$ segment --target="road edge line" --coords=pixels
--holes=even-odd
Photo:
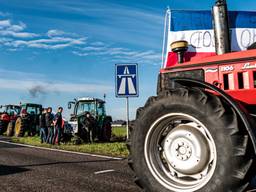
[[[109,170],[105,170],[94,172],[95,176],[96,175],[107,173],[114,172],[116,171],[113,169],[107,169]]]
[[[108,159],[117,160],[122,160],[126,158],[114,157],[102,155],[93,154],[89,153],[77,152],[73,151],[69,151],[60,149],[56,149],[44,147],[35,146],[26,144],[16,143],[13,142],[0,140],[0,143],[2,143],[14,145],[26,147],[30,148],[34,148],[43,150],[54,151],[64,153],[66,153],[80,155],[95,157]]]

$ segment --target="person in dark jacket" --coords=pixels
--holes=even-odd
[[[40,133],[41,143],[46,142],[47,138],[47,133],[48,131],[46,125],[46,115],[47,109],[43,109],[42,112],[42,113],[39,117],[39,121]]]
[[[54,136],[53,143],[51,144],[58,143],[59,146],[62,134],[63,122],[62,115],[63,109],[64,108],[60,107],[59,106],[58,111],[55,115],[54,120],[55,129],[54,130]]]
[[[86,140],[86,142],[92,143],[94,141],[94,137],[93,133],[95,128],[96,128],[96,121],[92,115],[88,112],[85,115],[85,117],[81,123],[82,123],[82,127]]]
[[[52,108],[50,107],[48,107],[47,112],[45,116],[46,126],[48,130],[47,143],[52,144],[54,136],[54,128],[53,123],[54,115],[52,113]]]
[[[34,111],[31,111],[28,117],[29,126],[28,127],[28,136],[35,136],[37,131],[36,124],[37,126],[36,115]]]

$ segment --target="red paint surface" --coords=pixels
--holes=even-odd
[[[256,59],[251,59],[256,56],[256,50],[251,50],[249,51],[245,51],[230,53],[218,56],[210,56],[202,58],[196,57],[196,60],[191,60],[182,64],[177,64],[177,56],[176,59],[176,63],[168,65],[165,69],[161,69],[161,73],[175,72],[180,71],[184,71],[198,69],[203,69],[205,73],[205,81],[211,84],[215,82],[219,82],[219,88],[223,89],[224,91],[230,95],[235,99],[250,105],[256,105],[256,77],[253,77],[253,73],[256,72]],[[224,90],[224,81],[223,76],[225,74],[231,74],[231,79],[230,83],[234,84],[230,87],[234,87],[232,90]],[[238,73],[245,73],[248,72],[248,79],[246,75],[244,79],[243,79],[245,84],[248,83],[250,87],[239,88]],[[176,69],[173,68],[181,65],[186,67],[184,68]],[[196,64],[203,64],[200,66],[191,66]],[[237,59],[240,59],[244,61],[233,61]],[[209,65],[205,65],[208,63],[213,63]],[[170,58],[175,56],[171,55],[170,54]]]

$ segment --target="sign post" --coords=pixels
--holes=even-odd
[[[127,120],[126,127],[127,139],[129,139],[129,97],[126,97],[126,106]]]
[[[129,137],[129,97],[137,97],[139,96],[138,87],[138,64],[116,64],[115,72],[116,82],[116,97],[121,98],[126,98],[126,105],[127,121],[126,125],[127,133],[127,140]]]

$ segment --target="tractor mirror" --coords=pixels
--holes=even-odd
[[[68,105],[68,109],[71,109],[72,107],[72,105],[69,101]]]

